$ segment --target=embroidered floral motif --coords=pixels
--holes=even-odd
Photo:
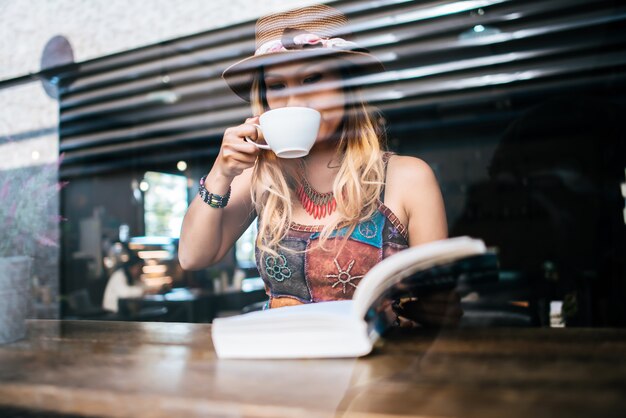
[[[265,257],[265,270],[269,277],[279,282],[289,279],[292,275],[292,271],[287,265],[287,261],[284,255],[280,254],[278,257],[270,256]]]
[[[342,291],[345,295],[346,291],[346,286],[349,285],[355,288],[358,287],[351,281],[355,280],[360,279],[364,276],[351,276],[351,270],[356,260],[351,260],[349,264],[345,270],[341,268],[337,260],[338,259],[333,259],[338,271],[338,274],[331,274],[324,276],[328,278],[333,278],[337,280],[332,286],[332,289],[339,285],[342,285]]]
[[[358,229],[362,236],[368,239],[374,238],[377,234],[378,230],[376,223],[372,220],[369,220],[360,224],[359,223]]]
[[[388,231],[388,239],[391,240],[396,239],[400,237],[400,233],[396,227],[394,226],[390,226]]]

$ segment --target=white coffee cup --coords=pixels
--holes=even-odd
[[[307,155],[315,142],[319,131],[321,116],[319,112],[311,108],[303,107],[284,107],[271,110],[262,114],[259,119],[259,124],[253,124],[262,132],[267,145],[263,144],[259,144],[247,137],[244,139],[262,149],[271,150],[279,157],[284,158],[299,158]]]

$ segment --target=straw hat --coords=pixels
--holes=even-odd
[[[250,90],[254,74],[263,66],[292,62],[296,60],[332,57],[344,58],[344,62],[357,74],[377,72],[385,70],[382,63],[369,53],[369,51],[346,39],[349,35],[347,28],[348,21],[344,14],[338,10],[326,5],[320,4],[268,15],[260,18],[256,25],[256,37],[255,54],[232,65],[223,72],[222,76],[232,90],[245,101],[250,101]]]

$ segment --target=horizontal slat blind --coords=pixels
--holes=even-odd
[[[624,88],[626,78],[626,34],[622,29],[626,20],[626,7],[617,1],[555,0],[551,1],[499,0],[436,2],[388,0],[340,1],[331,4],[347,13],[354,36],[386,65],[388,72],[351,80],[364,86],[364,97],[394,120],[390,133],[431,128],[436,123],[474,124],[510,115],[487,103],[505,98],[571,91],[609,83],[616,88]],[[219,76],[228,65],[254,53],[254,21],[165,42],[79,64],[76,68],[57,74],[61,88],[60,150],[65,154],[60,175],[66,178],[122,169],[131,165],[160,163],[216,154],[224,128],[241,123],[250,113],[249,106],[234,95]],[[438,104],[465,109],[456,119],[437,120],[417,119],[411,115]]]

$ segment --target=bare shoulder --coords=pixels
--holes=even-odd
[[[426,162],[421,159],[412,156],[392,155],[389,160],[387,170],[387,187],[393,189],[400,188],[407,192],[407,187],[413,188],[419,186],[424,187],[433,186],[437,186],[437,182],[434,174],[431,168]]]
[[[444,238],[447,236],[447,225],[444,205],[440,189],[434,173],[430,166],[424,161],[415,157],[393,155],[388,162],[386,184],[385,203],[398,217],[407,228],[409,233],[409,246],[418,245],[422,243]]]

